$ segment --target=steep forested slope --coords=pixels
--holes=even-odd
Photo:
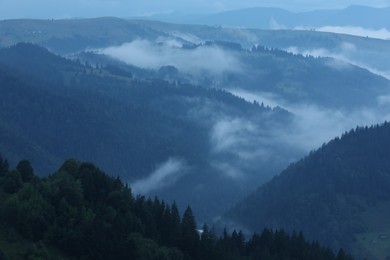
[[[52,157],[79,156],[86,160],[98,159],[99,162],[104,158],[109,159],[102,165],[121,175],[126,171],[121,167],[117,168],[119,157],[124,161],[128,158],[135,158],[130,162],[142,165],[137,166],[128,165],[128,169],[137,168],[139,174],[144,174],[146,169],[152,171],[153,161],[143,164],[141,159],[137,158],[140,154],[162,160],[169,153],[166,149],[180,150],[171,139],[192,142],[193,139],[183,137],[179,135],[191,135],[192,129],[179,119],[168,118],[142,103],[142,96],[150,97],[142,91],[137,97],[141,100],[137,103],[126,99],[126,95],[135,99],[137,95],[132,95],[130,88],[126,81],[102,76],[95,76],[90,71],[87,75],[86,70],[94,70],[55,56],[44,50],[34,46],[21,44],[9,50],[3,50],[0,54],[2,66],[1,80],[2,96],[1,110],[3,126],[25,137],[29,137],[30,142],[36,142],[37,147],[47,151]],[[155,88],[161,90],[165,87],[157,82],[134,84],[133,89],[147,88]],[[139,135],[144,135],[142,139],[151,141],[148,145],[142,145]],[[196,150],[198,142],[182,146],[191,145]],[[176,128],[176,135],[170,133],[172,128]],[[196,136],[202,136],[202,131],[198,130]],[[159,95],[152,90],[148,89],[151,94]],[[131,127],[136,123],[138,127]],[[50,163],[47,167],[54,167]],[[39,172],[43,169],[38,166]],[[157,138],[156,132],[160,133]],[[106,165],[110,161],[110,166]],[[46,168],[44,173],[48,173]],[[113,152],[117,150],[122,152]]]
[[[226,68],[232,58],[237,61],[228,72],[217,77],[206,68],[201,74],[191,78],[191,82],[225,89],[234,88],[245,89],[254,92],[266,92],[284,101],[301,104],[302,102],[347,109],[351,107],[371,106],[377,102],[377,97],[386,94],[389,87],[388,81],[362,69],[352,66],[347,63],[357,64],[374,72],[386,74],[388,70],[387,54],[390,47],[389,41],[311,31],[270,31],[190,25],[179,25],[148,21],[126,20],[114,18],[98,18],[94,19],[42,21],[44,20],[9,20],[0,22],[0,46],[8,46],[23,41],[35,43],[62,54],[75,54],[86,50],[103,49],[136,41],[143,41],[135,51],[138,55],[136,60],[128,60],[129,64],[137,65],[137,61],[167,59],[164,67],[175,63],[176,53],[180,57],[187,56],[186,60],[190,60],[194,63],[199,63],[199,54],[203,59],[205,64],[215,64],[214,67]],[[221,46],[210,48],[205,54],[200,46],[195,50],[179,50],[177,46],[201,45],[207,42],[230,42],[242,44],[245,50],[226,50],[221,54]],[[335,57],[337,59],[306,59],[287,55],[278,51],[269,51],[275,48],[286,49],[315,56]],[[254,46],[266,46],[267,49],[260,48],[255,52],[248,52]],[[219,56],[221,60],[215,61],[213,49]],[[186,75],[180,75],[180,80],[188,79]],[[128,55],[123,53],[119,56],[124,59]],[[183,74],[182,68],[177,67],[179,73]],[[168,49],[164,43],[173,44]]]
[[[33,20],[29,19],[15,20],[7,20],[1,21],[0,28],[1,34],[0,46],[10,46],[20,42],[30,42],[42,45],[61,53],[70,53],[79,51],[89,47],[90,48],[121,44],[124,42],[133,40],[142,35],[146,38],[151,39],[155,39],[162,34],[146,27],[130,23],[126,20],[115,18],[110,18],[83,19],[47,20]]]
[[[195,25],[167,23],[147,20],[128,20],[106,17],[105,18],[83,19],[45,20],[18,19],[0,21],[0,47],[10,46],[22,41],[30,42],[47,47],[56,52],[65,53],[77,52],[90,48],[99,48],[113,45],[117,45],[140,38],[152,40],[167,36],[171,36],[192,43],[198,43],[202,41],[215,40],[237,42],[248,48],[257,43],[272,48],[286,48],[292,46],[308,48],[327,48],[334,49],[346,42],[354,43],[359,48],[388,50],[390,47],[388,41],[364,37],[360,37],[309,30],[271,30],[247,29],[234,27],[208,26],[201,23]]]
[[[323,58],[311,56],[295,55],[282,50],[269,48],[257,45],[247,49],[234,42],[218,41],[208,41],[198,44],[188,44],[182,43],[178,40],[165,38],[167,39],[155,42],[145,41],[138,41],[122,45],[80,54],[80,58],[85,61],[96,64],[114,64],[121,66],[124,70],[133,72],[136,77],[152,76],[172,81],[179,81],[232,91],[244,91],[257,95],[260,99],[271,100],[282,106],[300,106],[307,104],[331,109],[354,110],[364,107],[374,107],[378,105],[378,97],[387,95],[390,85],[390,81],[367,70],[351,64],[345,61],[331,58]],[[170,46],[170,41],[177,41],[178,46]],[[191,63],[184,62],[187,59],[193,59]],[[143,66],[143,70],[134,66]],[[154,61],[158,66],[149,61]]]
[[[347,246],[349,250],[359,248],[372,249],[370,237],[375,234],[383,234],[382,240],[389,235],[390,225],[388,221],[390,196],[389,192],[390,184],[390,164],[388,159],[390,155],[390,123],[386,123],[377,126],[357,128],[330,142],[298,162],[293,164],[235,207],[226,217],[239,222],[253,229],[260,230],[265,227],[284,228],[288,230],[298,229],[311,238],[315,238],[329,245],[336,246],[342,245]],[[372,253],[381,255],[386,252],[386,247],[377,251],[373,250]],[[359,255],[363,251],[354,251]]]
[[[247,102],[224,91],[177,83],[170,83],[154,78],[134,79],[131,74],[114,67],[92,67],[58,57],[44,49],[30,44],[19,44],[0,51],[0,80],[1,96],[0,123],[1,151],[8,152],[12,164],[28,156],[39,174],[49,174],[66,158],[75,157],[88,161],[97,161],[102,168],[122,177],[126,181],[138,184],[136,191],[154,194],[164,194],[164,199],[177,199],[179,206],[186,206],[189,202],[200,211],[200,216],[208,216],[219,213],[248,190],[247,183],[253,187],[270,177],[254,171],[261,164],[265,173],[276,172],[280,167],[280,160],[272,159],[259,161],[251,156],[248,160],[255,162],[240,166],[241,153],[253,152],[260,141],[244,142],[244,147],[238,146],[242,141],[237,137],[259,135],[253,129],[261,126],[264,132],[270,132],[275,126],[288,124],[291,115],[282,109],[274,109]],[[285,162],[297,151],[286,149],[285,144],[269,148]],[[210,187],[220,184],[222,189],[217,192]],[[238,182],[234,173],[244,171]],[[214,201],[207,200],[211,196],[215,197]]]
[[[254,259],[266,257],[266,259],[279,259],[283,257],[296,259],[351,259],[340,249],[337,256],[330,250],[322,247],[317,243],[308,243],[301,233],[289,235],[282,230],[276,231],[264,230],[261,235],[255,234],[247,241],[241,232],[235,231],[229,234],[225,231],[223,235],[219,237],[205,224],[199,233],[194,214],[189,206],[181,216],[175,203],[167,204],[157,198],[153,200],[140,196],[134,197],[129,186],[123,184],[119,178],[110,177],[91,163],[82,163],[73,159],[68,160],[53,174],[45,178],[36,177],[29,161],[23,160],[18,163],[15,169],[9,169],[8,161],[0,155],[0,259],[164,259]]]
[[[386,79],[373,74],[366,70],[341,61],[330,58],[316,58],[312,56],[306,57],[300,55],[296,55],[275,49],[268,49],[262,46],[252,47],[251,52],[242,52],[237,55],[245,66],[247,73],[235,77],[233,83],[229,83],[234,87],[256,92],[263,92],[272,94],[275,99],[281,99],[288,103],[295,104],[315,104],[322,107],[333,108],[353,109],[363,106],[373,106],[377,105],[377,97],[386,93],[390,88],[390,82]]]

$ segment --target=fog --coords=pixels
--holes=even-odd
[[[202,73],[210,73],[217,76],[221,75],[225,72],[238,72],[242,66],[234,55],[220,48],[213,46],[200,46],[194,49],[186,49],[182,48],[182,43],[173,39],[165,38],[154,42],[139,39],[119,46],[115,46],[97,50],[98,53],[104,54],[120,60],[126,63],[134,65],[143,68],[153,69],[157,70],[163,66],[171,65],[175,67],[180,71],[195,76],[201,76]]]
[[[159,189],[168,187],[175,184],[187,171],[187,166],[185,161],[181,159],[177,158],[170,158],[160,165],[156,167],[156,169],[147,177],[143,179],[137,180],[131,183],[132,190],[134,194],[147,194],[151,192]]]
[[[294,118],[292,124],[286,129],[281,128],[276,130],[275,137],[292,146],[304,150],[308,152],[319,147],[323,144],[351,129],[360,126],[371,125],[381,123],[390,120],[390,94],[378,97],[376,107],[370,108],[362,107],[353,111],[348,111],[321,107],[314,104],[291,104],[282,99],[275,96],[269,93],[253,92],[242,90],[232,90],[232,93],[245,99],[250,102],[256,101],[260,103],[262,102],[266,105],[277,105],[289,111],[294,114]]]
[[[254,124],[250,122],[240,119],[236,118],[231,119],[227,119],[218,121],[214,126],[212,132],[211,137],[214,144],[214,151],[217,152],[234,149],[239,146],[241,146],[246,143],[251,141],[246,138],[249,135],[253,135],[256,130],[256,128]]]
[[[330,140],[357,126],[376,124],[390,119],[390,92],[378,98],[376,107],[361,107],[352,111],[322,107],[314,103],[289,103],[280,96],[270,93],[247,91],[236,85],[234,89],[224,88],[228,91],[250,102],[256,101],[270,107],[281,107],[293,114],[292,120],[288,122],[281,122],[270,124],[266,115],[262,115],[240,117],[230,113],[230,109],[221,104],[197,98],[185,100],[193,105],[187,116],[195,121],[200,120],[209,128],[209,135],[210,153],[207,158],[207,163],[214,169],[213,174],[217,173],[227,180],[233,181],[237,186],[244,186],[247,192],[259,185],[291,163]],[[158,70],[163,66],[169,65],[174,66],[183,74],[192,75],[194,79],[209,76],[214,80],[225,73],[239,73],[244,76],[246,71],[251,71],[232,52],[215,46],[202,46],[192,49],[182,48],[185,42],[202,42],[195,35],[173,32],[171,37],[162,37],[155,41],[143,40],[139,39],[119,46],[113,46],[98,50],[98,52],[142,68]],[[325,64],[337,70],[350,70],[353,64],[361,66],[386,77],[390,75],[372,66],[374,57],[367,61],[365,51],[350,42],[345,42],[333,50],[321,49],[304,50],[293,46],[285,50],[290,52],[319,57],[333,57]],[[180,181],[183,176],[192,171],[186,163],[185,159],[171,158],[159,165],[148,177],[138,180],[131,184],[135,193],[150,194],[157,194],[161,190],[168,190]]]
[[[215,121],[210,133],[210,141],[212,149],[210,158],[214,167],[225,177],[237,180],[244,180],[249,177],[247,170],[260,163],[269,161],[273,155],[275,157],[275,151],[273,151],[272,146],[277,146],[276,142],[271,145],[269,144],[275,141],[266,132],[270,131],[261,131],[261,127],[253,122],[239,118],[225,117]]]
[[[204,41],[195,35],[189,33],[185,33],[177,31],[174,31],[169,33],[170,35],[176,38],[178,38],[193,44],[200,44]]]
[[[329,32],[341,34],[345,34],[357,36],[373,38],[386,40],[390,40],[390,31],[389,31],[385,28],[383,28],[379,30],[369,29],[360,27],[356,27],[348,26],[350,27],[340,26],[326,26],[318,28],[317,27],[316,31],[327,32]]]
[[[390,80],[390,65],[388,62],[388,58],[390,58],[390,54],[385,53],[380,50],[371,50],[361,49],[354,44],[348,42],[344,42],[336,48],[330,49],[322,48],[304,49],[293,46],[291,46],[285,49],[288,52],[296,54],[301,54],[305,56],[322,57],[329,57],[335,59],[326,64],[333,68],[341,70],[344,69],[348,69],[352,65],[353,65],[366,69],[372,73],[382,76]]]

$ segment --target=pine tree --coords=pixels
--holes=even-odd
[[[21,160],[16,167],[20,174],[23,182],[30,182],[33,180],[34,176],[34,171],[32,167],[30,162],[27,160]]]
[[[0,176],[4,176],[8,171],[9,169],[9,165],[7,160],[3,158],[1,154],[0,155]]]
[[[183,215],[182,221],[181,224],[181,249],[185,252],[189,254],[191,256],[196,259],[198,255],[199,240],[199,236],[196,223],[195,218],[192,211],[190,207],[188,206]]]

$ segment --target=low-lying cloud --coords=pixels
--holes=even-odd
[[[315,29],[318,31],[325,32],[337,33],[340,34],[345,34],[357,36],[373,38],[386,40],[390,40],[390,31],[389,31],[385,28],[383,28],[379,30],[369,29],[360,27],[346,26],[326,26]]]
[[[269,124],[267,117],[264,113],[264,117],[257,115],[255,119],[225,116],[218,119],[214,123],[210,133],[211,152],[210,159],[214,168],[218,170],[225,178],[237,181],[241,184],[245,184],[247,188],[254,188],[261,184],[271,176],[278,173],[284,167],[302,155],[302,153],[287,143],[285,143],[276,135],[280,125]]]
[[[177,158],[169,158],[168,160],[156,168],[156,170],[152,172],[149,176],[143,179],[138,180],[131,184],[132,189],[134,194],[147,194],[151,192],[174,184],[186,173],[187,167],[186,163],[182,160]]]
[[[138,67],[157,70],[163,66],[174,66],[179,70],[185,73],[193,75],[200,75],[203,73],[210,73],[216,75],[220,75],[226,72],[239,72],[241,67],[239,60],[234,57],[231,53],[227,52],[220,48],[215,46],[199,46],[193,49],[189,49],[181,48],[181,43],[175,40],[171,39],[160,40],[156,43],[140,39],[118,46],[114,46],[99,50],[98,53],[104,54]]]
[[[390,119],[390,94],[378,97],[377,102],[378,107],[370,108],[362,107],[353,111],[346,111],[335,109],[320,107],[314,104],[290,104],[279,98],[272,99],[272,95],[265,93],[257,93],[241,90],[234,93],[240,96],[250,102],[256,101],[263,102],[268,99],[270,104],[275,104],[284,108],[294,114],[294,118],[291,124],[286,128],[275,129],[274,138],[279,141],[301,150],[308,152],[319,147],[323,144],[351,129],[360,126],[378,124]]]
[[[225,117],[215,122],[211,132],[211,141],[213,149],[212,151],[214,154],[227,153],[232,155],[243,164],[250,161],[262,161],[264,162],[270,160],[272,156],[275,156],[274,151],[279,144],[273,135],[273,128],[265,125],[266,124],[239,118],[231,118]]]
[[[194,44],[200,44],[204,41],[195,35],[188,33],[186,33],[178,31],[172,31],[174,32],[170,32],[170,35],[176,38],[179,38],[187,42]]]
[[[322,48],[304,49],[293,46],[285,49],[285,51],[295,54],[300,54],[304,56],[321,57],[329,57],[335,59],[328,62],[327,65],[335,69],[340,70],[347,69],[354,65],[366,69],[372,73],[379,75],[386,78],[390,80],[390,66],[387,59],[390,55],[384,53],[380,50],[362,50],[352,43],[344,42],[337,47],[331,50],[329,49]]]
[[[214,151],[218,152],[230,149],[234,149],[238,146],[241,146],[247,142],[248,136],[253,135],[256,130],[255,126],[250,122],[237,118],[232,119],[226,119],[218,121],[214,126],[212,130],[212,135],[211,137],[213,141],[214,145]]]
[[[230,163],[226,162],[215,162],[213,165],[213,166],[226,176],[229,178],[236,180],[242,180],[245,176],[245,175],[241,169],[236,167]]]
[[[278,99],[275,95],[271,93],[257,92],[249,91],[241,89],[229,89],[228,91],[233,94],[242,98],[251,103],[255,101],[266,106],[273,107],[279,106],[285,102],[281,99]]]

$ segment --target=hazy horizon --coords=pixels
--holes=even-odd
[[[296,0],[290,1],[275,1],[267,0],[263,1],[255,0],[234,1],[230,0],[221,0],[212,2],[203,0],[194,1],[162,0],[157,3],[149,0],[145,1],[101,0],[86,0],[78,1],[72,0],[68,1],[48,0],[38,0],[33,2],[22,0],[0,0],[0,20],[25,18],[48,19],[79,18],[86,18],[108,16],[124,18],[139,16],[149,16],[154,14],[171,13],[175,12],[186,14],[200,14],[215,13],[233,10],[255,7],[269,7],[282,8],[294,12],[300,12],[324,9],[342,9],[352,5],[360,5],[372,7],[385,7],[390,6],[390,0],[382,0],[373,2],[365,0],[355,1],[338,1],[334,0],[325,2],[321,1]]]

